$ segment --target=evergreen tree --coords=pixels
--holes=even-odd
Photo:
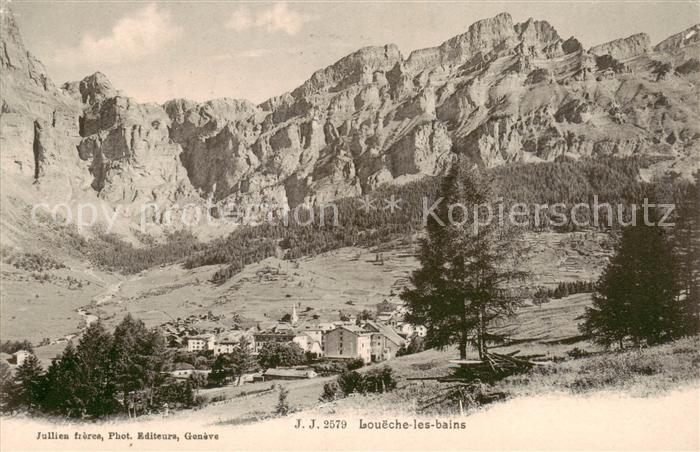
[[[682,321],[683,315],[678,297],[679,289],[677,278],[677,268],[671,245],[664,230],[656,225],[658,216],[652,213],[649,217],[650,226],[646,224],[641,209],[636,217],[635,224],[627,227],[623,230],[614,256],[598,282],[598,286],[593,298],[593,306],[586,310],[583,324],[579,327],[583,333],[592,337],[596,342],[606,345],[617,343],[622,348],[626,339],[631,339],[637,344],[641,343],[654,344],[670,339],[678,335],[678,324]]]
[[[686,335],[697,334],[700,329],[700,235],[700,172],[696,172],[694,184],[690,184],[680,189],[681,195],[673,197],[681,200],[676,205],[674,221],[676,226],[672,230],[675,255],[677,256],[680,291],[679,299],[681,315],[677,324],[677,334]]]
[[[280,416],[284,416],[290,413],[290,409],[289,404],[287,400],[288,394],[289,391],[283,386],[279,386],[278,402],[276,406],[276,414]]]
[[[44,371],[38,359],[33,355],[29,355],[21,365],[17,367],[15,378],[16,385],[15,389],[16,405],[32,409],[38,409],[42,406],[46,387],[45,384]]]
[[[115,382],[123,397],[125,409],[131,414],[130,409],[135,403],[135,392],[143,389],[146,383],[146,364],[144,358],[147,334],[147,329],[142,321],[134,319],[131,314],[127,314],[122,321],[115,329],[110,356],[114,364]]]
[[[241,337],[239,344],[235,347],[230,355],[231,369],[231,376],[237,380],[237,384],[240,384],[240,380],[243,374],[253,369],[257,366],[257,362],[251,351],[249,340],[245,337]]]
[[[113,363],[110,357],[112,346],[112,337],[104,328],[101,322],[97,321],[92,323],[85,331],[76,348],[77,373],[75,394],[83,403],[83,415],[98,417],[112,413],[119,407],[116,398],[116,387]]]
[[[48,370],[46,378],[47,393],[43,408],[50,413],[62,414],[72,417],[78,416],[85,412],[85,405],[83,401],[76,392],[80,386],[78,379],[81,373],[75,347],[70,341],[59,358],[54,359]]]
[[[132,407],[137,410],[137,400],[145,400],[148,405],[152,405],[155,387],[161,384],[165,380],[162,371],[167,360],[165,340],[158,329],[149,330],[141,320],[135,319],[128,313],[115,329],[111,353],[110,355],[114,365],[115,381],[123,397],[125,407],[128,411]]]
[[[434,211],[436,215],[428,217],[427,237],[422,240],[419,256],[421,267],[412,274],[411,281],[414,288],[405,290],[402,295],[409,309],[407,320],[412,323],[425,325],[428,331],[426,341],[427,347],[443,347],[457,342],[461,359],[466,358],[467,344],[474,343],[482,359],[487,349],[487,341],[501,339],[487,330],[491,322],[511,314],[520,300],[504,287],[512,280],[524,277],[524,273],[517,270],[515,230],[496,219],[487,224],[474,213],[479,205],[478,214],[486,216],[486,206],[490,206],[494,215],[499,211],[486,179],[479,170],[471,169],[466,158],[458,158],[445,178],[440,193],[442,200]]]
[[[3,360],[0,363],[0,413],[8,412],[12,410],[12,398],[14,391],[14,379],[8,363]]]
[[[222,354],[217,357],[212,366],[211,371],[209,374],[209,380],[213,385],[218,386],[223,386],[228,378],[232,376],[232,371],[231,358],[226,354]]]

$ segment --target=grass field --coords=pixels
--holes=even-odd
[[[48,271],[50,279],[42,283],[29,272],[19,270],[6,263],[2,263],[2,299],[1,339],[28,339],[36,343],[45,338],[54,341],[79,332],[83,321],[77,310],[82,307],[101,318],[108,327],[114,327],[128,311],[152,327],[176,318],[211,312],[228,317],[236,315],[259,322],[278,320],[296,304],[301,317],[318,315],[321,320],[338,320],[339,311],[356,314],[364,309],[373,310],[375,304],[387,298],[396,300],[411,271],[418,266],[411,245],[392,244],[381,248],[383,263],[375,262],[377,250],[349,247],[294,262],[273,258],[251,265],[222,285],[213,284],[209,280],[218,267],[213,266],[187,270],[178,265],[157,267],[129,277],[96,269],[74,259],[60,259],[68,268]],[[605,234],[564,234],[542,233],[526,235],[524,239],[530,248],[528,266],[532,270],[531,285],[554,287],[558,281],[593,280],[602,269],[608,254]],[[547,307],[542,307],[542,312],[535,312],[529,321],[545,333],[548,329]],[[41,358],[53,358],[56,346],[36,350]],[[69,289],[66,281],[69,276],[84,282],[81,289]]]

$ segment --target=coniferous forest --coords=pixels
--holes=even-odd
[[[337,200],[337,225],[333,225],[334,211],[329,205],[323,208],[324,223],[320,221],[322,208],[314,208],[313,221],[300,225],[291,218],[286,222],[279,218],[272,222],[262,221],[254,225],[242,225],[226,237],[203,243],[186,230],[172,232],[159,242],[137,247],[111,234],[97,234],[95,238],[85,241],[83,248],[94,263],[102,267],[125,273],[136,273],[152,266],[181,262],[187,269],[216,264],[222,266],[213,276],[212,281],[221,282],[236,274],[246,265],[274,256],[279,256],[289,260],[315,255],[347,246],[375,246],[422,232],[424,209],[435,202],[442,177],[427,177],[401,186],[382,186],[368,196],[374,202],[369,210],[358,197]],[[639,157],[624,158],[603,158],[575,160],[563,158],[553,162],[508,165],[486,170],[485,176],[507,209],[515,203],[525,203],[529,205],[564,203],[569,210],[574,204],[582,203],[591,207],[576,211],[579,224],[593,223],[592,213],[595,203],[628,206],[632,204],[642,205],[644,197],[656,202],[674,203],[679,206],[672,219],[687,226],[689,217],[696,213],[689,200],[697,197],[697,185],[682,179],[670,178],[645,182],[640,180],[639,171],[648,163]],[[538,224],[531,209],[529,223],[532,230],[576,231],[580,228],[570,221],[563,225],[551,226],[540,218]],[[617,228],[616,221],[608,221],[608,210],[601,208],[597,212],[599,229]],[[401,199],[397,209],[386,209],[384,199]],[[308,212],[301,210],[301,223],[308,218]],[[628,219],[631,212],[624,212]]]

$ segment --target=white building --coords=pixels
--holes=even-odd
[[[305,333],[297,334],[292,340],[292,342],[298,345],[305,352],[312,353],[318,357],[323,355],[323,349],[322,342],[313,338]]]
[[[13,353],[14,359],[17,366],[21,366],[25,361],[28,357],[32,355],[32,353],[26,350],[18,350],[17,352]]]
[[[216,340],[214,350],[214,354],[216,355],[232,353],[236,347],[238,347],[243,339],[247,340],[249,349],[253,352],[255,350],[254,335],[247,331],[231,331],[221,334]]]
[[[190,352],[194,352],[208,350],[214,350],[216,345],[216,338],[214,334],[205,334],[203,335],[195,336],[187,338],[187,350]]]
[[[427,328],[422,325],[415,325],[405,322],[396,324],[396,328],[398,332],[408,338],[414,335],[421,337],[425,337],[427,333]]]
[[[354,325],[341,326],[326,334],[325,341],[324,353],[326,357],[343,359],[358,358],[362,359],[366,363],[370,363],[372,359],[371,356],[371,337],[369,333]]]

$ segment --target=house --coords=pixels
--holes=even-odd
[[[422,325],[414,325],[410,323],[404,322],[399,322],[396,327],[398,333],[408,338],[415,335],[419,337],[425,337],[427,334],[427,328]]]
[[[394,312],[397,306],[394,304],[385,299],[381,303],[377,303],[375,306],[376,310],[378,316],[382,314],[389,313],[391,313],[390,314]]]
[[[175,378],[179,378],[184,379],[189,378],[195,371],[195,367],[188,363],[183,363],[179,362],[174,364],[173,368],[169,374]]]
[[[313,338],[305,333],[294,335],[292,342],[296,344],[305,352],[310,353],[318,357],[323,356],[323,347],[322,342]]]
[[[254,353],[259,353],[265,344],[270,343],[287,343],[292,342],[296,335],[293,331],[286,332],[266,331],[262,332],[254,333]]]
[[[321,330],[323,334],[324,334],[336,328],[336,324],[335,326],[332,322],[322,322],[317,325],[317,328]]]
[[[17,366],[21,366],[25,361],[28,357],[32,355],[32,353],[26,350],[19,350],[14,353],[13,354],[13,360],[16,365]]]
[[[203,334],[205,335],[192,336],[187,338],[187,349],[189,352],[193,352],[209,350],[214,350],[216,343],[216,339],[215,335],[211,334]]]
[[[371,339],[371,359],[376,362],[388,360],[394,358],[401,347],[405,345],[406,341],[392,328],[386,325],[373,321],[366,321],[363,326],[364,330],[369,332]]]
[[[369,333],[354,325],[344,325],[338,327],[325,335],[324,355],[329,358],[336,358],[347,359],[360,358],[366,363],[371,363],[371,339]]]
[[[264,371],[263,376],[264,381],[273,380],[293,380],[314,378],[318,376],[314,370],[310,369],[282,368],[271,368]]]
[[[214,351],[214,355],[217,356],[221,354],[225,354],[232,353],[236,347],[238,347],[243,339],[247,340],[251,352],[255,350],[253,333],[252,334],[247,331],[237,330],[221,334],[216,340]]]
[[[386,312],[377,315],[377,321],[386,324],[390,324],[395,323],[393,311],[392,313]]]
[[[301,331],[306,335],[313,341],[319,342],[321,344],[323,343],[324,329],[319,326],[306,325]],[[330,328],[326,331],[332,330],[334,328]]]
[[[305,351],[305,352],[308,351],[309,344],[309,340],[310,338],[305,334],[297,334],[293,337],[292,342],[298,345],[301,349]]]
[[[321,357],[324,353],[323,349],[323,345],[321,342],[317,341],[311,341],[309,345],[308,353],[317,357]]]

